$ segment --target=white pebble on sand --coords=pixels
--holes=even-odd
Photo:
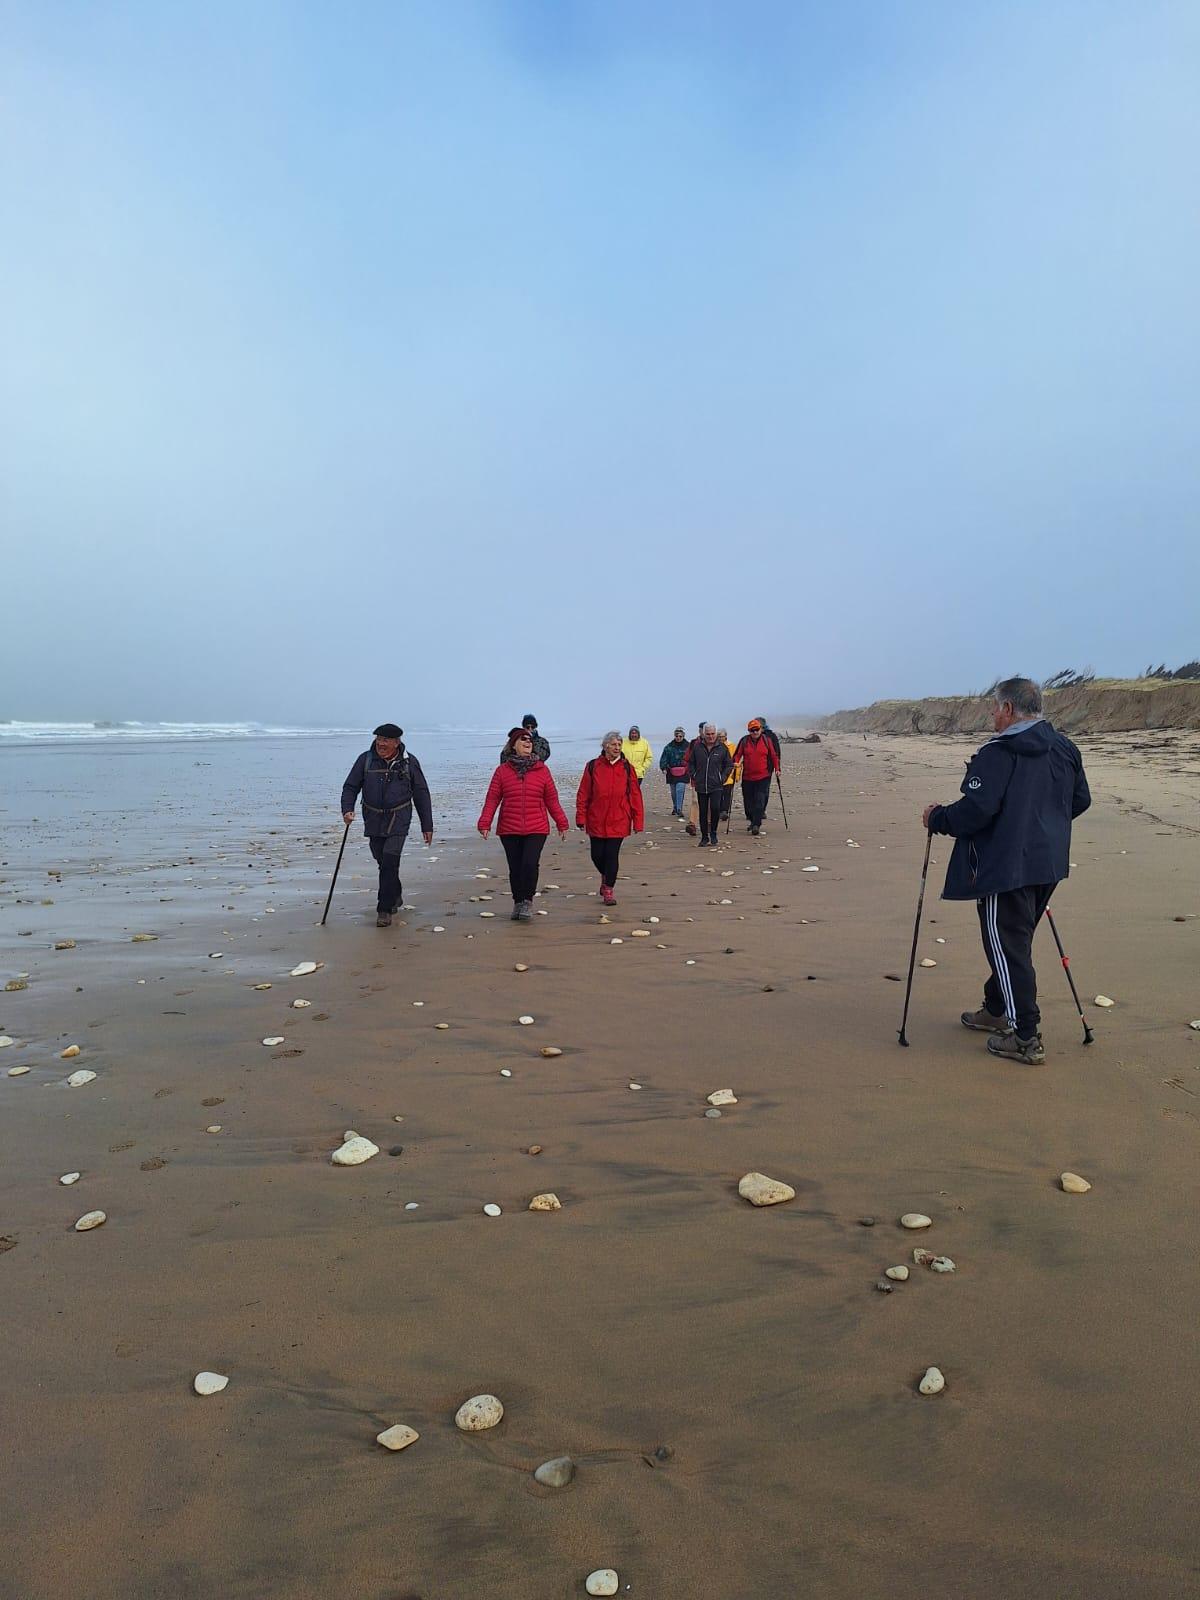
[[[941,1371],[936,1366],[932,1366],[927,1369],[918,1386],[921,1394],[925,1396],[931,1396],[940,1393],[945,1387],[946,1381]]]
[[[632,1091],[640,1091],[644,1086],[640,1083],[631,1081],[628,1084],[628,1088]]]
[[[816,865],[811,865],[802,867],[801,871],[808,873],[814,873],[819,872],[820,868]]]
[[[907,1229],[914,1230],[926,1228],[932,1225],[929,1217],[920,1213],[910,1212],[902,1215],[900,1221],[901,1226]]]
[[[404,1209],[407,1211],[413,1211],[419,1208],[419,1202],[406,1202]]]
[[[937,962],[930,958],[923,958],[920,962],[920,966],[927,969],[937,967]]]
[[[369,1140],[361,1136],[356,1135],[348,1139],[331,1153],[331,1163],[341,1166],[357,1166],[379,1154],[379,1147]]]
[[[909,1269],[907,1265],[897,1265],[885,1269],[885,1276],[896,1281],[906,1281],[909,1276]]]
[[[100,1210],[93,1210],[81,1215],[74,1225],[75,1231],[89,1231],[101,1225],[107,1220],[106,1213]]]
[[[268,1036],[263,1038],[261,1042],[263,1046],[272,1047],[279,1045],[285,1042],[284,1036]]]
[[[64,1049],[60,1054],[60,1059],[72,1059],[78,1056],[81,1052],[81,1048],[77,1045],[73,1044]]]
[[[631,937],[638,938],[646,938],[650,937],[650,933],[648,929],[635,928],[631,932]]]
[[[460,1406],[455,1416],[455,1425],[462,1431],[485,1431],[497,1425],[503,1419],[504,1407],[498,1397],[486,1393],[471,1397]]]
[[[1060,1182],[1063,1192],[1078,1194],[1089,1192],[1092,1186],[1090,1182],[1079,1175],[1069,1171],[1061,1173]]]
[[[85,1085],[96,1078],[96,1073],[88,1069],[79,1069],[69,1075],[65,1081],[68,1086],[77,1087]]]
[[[948,1274],[956,1271],[956,1263],[947,1256],[936,1256],[928,1263],[931,1271],[941,1274]]]
[[[499,1070],[499,1075],[510,1079],[512,1075],[511,1069],[504,1068]]]
[[[619,1579],[615,1569],[606,1568],[593,1570],[585,1580],[585,1588],[588,1595],[593,1596],[612,1596],[618,1592]]]
[[[532,1025],[535,1019],[529,1015],[522,1015],[517,1018],[519,1025]]]
[[[219,1134],[222,1130],[222,1125],[213,1124],[215,1125],[208,1125],[205,1130],[206,1134]]]
[[[15,1041],[11,1036],[5,1035],[0,1035],[0,1048],[6,1048],[14,1045]]]
[[[613,937],[610,941],[610,945],[619,945],[623,944],[623,939],[619,937]]]
[[[744,1175],[738,1183],[738,1194],[756,1207],[768,1206],[788,1201],[795,1197],[795,1190],[790,1185],[758,1172],[751,1172]]]
[[[551,1046],[542,1046],[540,1052],[541,1055],[546,1058],[555,1058],[560,1057],[563,1053],[562,1048]]]
[[[226,1376],[207,1370],[198,1373],[193,1380],[193,1387],[196,1394],[202,1396],[208,1396],[223,1391],[227,1386],[230,1379]]]
[[[535,1195],[529,1203],[528,1210],[533,1211],[556,1211],[562,1209],[560,1199],[552,1192],[546,1192]]]
[[[27,1066],[16,1066],[9,1069],[6,1075],[11,1078],[19,1077],[28,1074],[31,1069]]]
[[[731,1089],[726,1088],[714,1091],[707,1096],[707,1101],[710,1106],[718,1107],[728,1105],[735,1105],[739,1102]]]
[[[419,1438],[419,1434],[412,1428],[402,1424],[397,1424],[386,1429],[376,1436],[376,1442],[390,1451],[400,1451],[415,1443]]]
[[[70,1172],[62,1175],[58,1181],[62,1186],[70,1186],[77,1182],[81,1176],[81,1172]]]
[[[498,1205],[494,1203],[488,1203],[483,1206],[483,1213],[490,1217],[497,1217],[502,1215],[502,1208]]]
[[[272,984],[268,982],[259,983],[252,986],[254,990],[260,992],[269,990],[272,988]]]
[[[292,969],[289,976],[296,977],[305,976],[315,972],[319,964],[313,961],[303,961]]]
[[[1094,1003],[1101,1008],[1112,1008],[1115,1004],[1114,1000],[1102,994],[1097,994],[1094,998]]]
[[[928,1266],[936,1257],[936,1253],[921,1247],[916,1247],[912,1253],[912,1258],[915,1265]]]
[[[519,972],[525,972],[529,970],[527,964],[521,963],[517,963],[514,967],[514,971]]]
[[[291,1002],[292,1009],[303,1009],[311,1007],[312,1002],[306,999],[298,998]]]

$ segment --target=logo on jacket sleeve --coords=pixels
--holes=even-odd
[[[973,777],[968,780],[967,788],[971,790],[979,790],[982,786],[981,778]]]

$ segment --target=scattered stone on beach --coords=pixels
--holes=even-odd
[[[922,967],[927,969],[937,967],[937,962],[931,958],[922,958],[919,964]]]
[[[721,1118],[722,1114],[721,1110],[715,1107],[707,1107],[704,1112],[704,1118],[715,1120]]]
[[[55,951],[63,951],[77,948],[76,941],[72,939],[64,939],[55,942],[54,947]]]
[[[907,1281],[909,1274],[909,1267],[902,1264],[885,1269],[885,1276],[896,1281]]]
[[[612,1596],[618,1592],[619,1579],[615,1569],[606,1568],[593,1570],[585,1580],[585,1588],[588,1595],[593,1596]]]
[[[940,1369],[935,1366],[931,1366],[926,1371],[918,1384],[919,1392],[925,1396],[931,1396],[940,1393],[945,1387],[946,1381]]]
[[[661,919],[657,916],[650,916],[645,920],[652,925],[658,925]]]
[[[553,1046],[542,1046],[540,1052],[541,1055],[546,1058],[554,1058],[562,1056],[563,1052],[561,1048]]]
[[[311,1007],[312,1002],[306,999],[298,998],[291,1001],[291,1008],[296,1009],[305,1009]]]
[[[196,1394],[202,1396],[208,1396],[222,1391],[227,1387],[229,1380],[228,1376],[207,1370],[197,1373],[193,1380],[193,1388]]]
[[[301,962],[290,971],[290,976],[295,977],[305,976],[318,971],[318,963],[308,960]]]
[[[935,943],[941,945],[945,945],[947,941],[944,937],[939,936],[935,939]]]
[[[60,1059],[72,1059],[78,1056],[81,1052],[81,1048],[76,1044],[72,1044],[60,1052]]]
[[[707,1100],[710,1106],[719,1107],[729,1105],[735,1105],[739,1102],[731,1089],[726,1088],[714,1091],[707,1096]]]
[[[533,1024],[535,1019],[529,1015],[520,1015],[517,1020],[520,1025],[529,1025]]]
[[[494,1427],[502,1420],[504,1413],[503,1403],[494,1395],[485,1393],[471,1397],[462,1404],[455,1415],[455,1425],[463,1432],[485,1431]]]
[[[367,1138],[355,1134],[345,1139],[344,1143],[331,1153],[331,1164],[342,1166],[354,1166],[364,1163],[379,1153],[379,1147]]]
[[[519,972],[525,972],[529,970],[527,964],[523,963],[516,963],[514,967],[514,971]]]
[[[13,1078],[20,1077],[29,1073],[31,1069],[27,1066],[22,1065],[13,1067],[8,1070],[6,1076]]]
[[[544,1192],[533,1196],[527,1208],[531,1211],[555,1211],[563,1209],[558,1196],[552,1192]]]
[[[386,1429],[376,1436],[376,1442],[390,1451],[400,1451],[415,1443],[420,1437],[417,1431],[404,1424],[397,1424]]]
[[[809,865],[801,868],[802,871],[806,873],[814,873],[819,872],[820,868],[816,865]]]
[[[893,1292],[894,1288],[894,1283],[885,1276],[877,1280],[874,1286],[877,1291],[889,1294]]]
[[[499,1070],[499,1075],[511,1079],[512,1073],[511,1069],[503,1068]]]
[[[1115,1005],[1115,1001],[1109,997],[1098,993],[1094,998],[1094,1003],[1101,1008],[1110,1008]]]
[[[914,1264],[921,1266],[928,1266],[936,1257],[936,1252],[920,1247],[916,1247],[912,1253],[912,1257]]]
[[[432,930],[433,933],[441,933],[445,932],[445,927],[442,925],[435,925]]]
[[[929,1270],[941,1274],[948,1274],[956,1271],[956,1265],[952,1258],[942,1255],[938,1255],[928,1262]]]
[[[858,1224],[863,1227],[874,1227],[878,1219],[873,1215],[863,1215],[858,1218]]]
[[[628,1084],[628,1088],[633,1091],[640,1091],[644,1086],[638,1082],[630,1081]]]
[[[648,929],[636,928],[631,931],[631,937],[638,938],[646,938],[650,937],[650,933]]]
[[[405,1204],[404,1209],[407,1211],[414,1211],[419,1208],[419,1203],[410,1201]]]
[[[206,1126],[205,1132],[208,1134],[219,1134],[222,1130],[222,1125],[215,1124]]]
[[[101,1210],[93,1210],[85,1213],[78,1218],[74,1225],[75,1231],[89,1231],[104,1224],[107,1220],[106,1213]]]
[[[900,982],[904,982],[904,974],[896,972],[888,972],[883,975],[887,981]]]
[[[540,1155],[543,1151],[544,1147],[539,1144],[534,1144],[529,1146],[526,1153],[532,1156]]]
[[[153,934],[145,933],[137,933],[132,936],[131,942],[153,942],[157,940],[158,936]]]
[[[272,1047],[279,1045],[285,1042],[284,1036],[268,1036],[263,1038],[261,1042],[263,1046]]]
[[[1064,1192],[1075,1194],[1082,1194],[1090,1191],[1092,1187],[1091,1183],[1079,1175],[1068,1171],[1060,1174],[1060,1184]]]
[[[27,979],[20,978],[10,980],[5,983],[5,992],[13,993],[23,991],[28,989],[28,984]]]
[[[899,1220],[902,1227],[911,1230],[917,1230],[926,1228],[932,1225],[930,1218],[922,1213],[910,1212],[902,1215]]]
[[[795,1190],[789,1185],[759,1172],[749,1172],[740,1179],[738,1186],[738,1194],[756,1207],[770,1206],[790,1200],[795,1197]]]
[[[88,1069],[79,1069],[68,1076],[65,1081],[68,1086],[77,1087],[85,1085],[96,1078],[96,1073]]]
[[[1190,1020],[1188,1025],[1190,1029],[1200,1031],[1200,1019]]]
[[[61,1186],[70,1186],[77,1182],[81,1176],[81,1173],[76,1171],[63,1174],[58,1180]]]
[[[209,959],[216,960],[223,959],[223,951],[209,952]]]
[[[569,1455],[545,1461],[534,1470],[533,1476],[538,1483],[551,1488],[561,1488],[567,1486],[572,1480],[575,1474],[575,1463]]]
[[[482,1209],[484,1214],[490,1217],[497,1217],[502,1215],[502,1209],[498,1204],[492,1203],[486,1203]]]
[[[11,1036],[5,1035],[0,1035],[0,1048],[6,1048],[14,1045],[16,1041]]]
[[[254,990],[260,992],[269,990],[272,988],[272,984],[268,982],[264,982],[262,983],[258,983],[252,986]]]
[[[610,941],[610,945],[623,945],[623,939],[619,937],[613,937]]]
[[[140,1170],[144,1172],[154,1171],[163,1169],[168,1164],[166,1160],[160,1156],[155,1155],[143,1160],[140,1164]]]

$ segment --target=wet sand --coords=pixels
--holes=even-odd
[[[5,1436],[0,1594],[24,1600],[353,1594],[379,1600],[567,1600],[594,1567],[616,1567],[624,1594],[661,1597],[1177,1597],[1197,1589],[1198,1560],[1191,1490],[1197,1419],[1195,1177],[1200,1138],[1200,1032],[1200,761],[1195,740],[1108,735],[1088,757],[1096,806],[1076,827],[1073,874],[1054,904],[1083,994],[1114,997],[1087,1050],[1048,935],[1038,936],[1048,1065],[1031,1070],[994,1062],[956,1017],[978,999],[983,965],[973,907],[928,900],[906,1052],[895,1034],[920,868],[920,805],[953,797],[972,741],[837,736],[784,751],[790,832],[772,798],[768,835],[703,853],[669,822],[663,787],[649,782],[650,832],[628,847],[608,924],[580,835],[547,846],[535,923],[513,925],[496,841],[442,845],[431,867],[406,854],[406,926],[375,930],[361,843],[327,929],[313,927],[324,894],[289,878],[273,895],[162,909],[158,942],[130,944],[130,919],[87,942],[70,923],[70,876],[19,951],[30,988],[0,997],[3,1166],[0,1211]],[[888,1296],[872,1285],[919,1244],[955,1258],[952,1277],[917,1269]],[[737,1178],[753,1169],[791,1183],[796,1199],[761,1211],[737,1198]],[[501,1396],[507,1415],[493,1432],[458,1433],[454,1409],[480,1391]],[[349,1128],[382,1147],[364,1167],[336,1169],[328,1157]],[[568,1489],[540,1488],[531,1469],[565,1452],[579,1465]],[[393,1422],[422,1436],[397,1456],[373,1442]],[[199,1399],[190,1382],[205,1367],[230,1375],[224,1393]],[[708,1120],[705,1096],[727,1086],[740,1103]],[[948,1379],[937,1398],[915,1393],[930,1363]],[[1058,1190],[1064,1168],[1093,1182],[1083,1197]],[[529,1214],[529,1197],[550,1189],[562,1212]],[[920,1236],[896,1225],[912,1209],[934,1219]],[[85,1235],[71,1224],[92,1207],[109,1220]],[[950,841],[937,841],[930,890],[939,887]],[[60,1086],[80,1066],[99,1075],[78,1090]]]

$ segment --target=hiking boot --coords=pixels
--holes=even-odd
[[[392,913],[385,911],[381,911],[377,913],[376,922],[376,926],[380,928],[390,927],[392,922]]]
[[[1000,1035],[993,1035],[987,1039],[987,1050],[995,1056],[1028,1065],[1040,1065],[1045,1063],[1045,1054],[1040,1034],[1036,1034],[1027,1039],[1020,1038],[1014,1030]]]
[[[511,915],[510,920],[517,921],[521,920],[521,908],[524,902],[518,901],[514,901],[513,908]]]
[[[532,902],[527,900],[519,903],[516,909],[516,920],[524,922],[531,922],[533,914]]]
[[[1005,1032],[1007,1027],[1006,1018],[1002,1015],[996,1015],[987,1010],[985,1006],[974,1012],[963,1012],[960,1017],[962,1025],[969,1029],[990,1033]]]
[[[755,837],[759,836],[761,831],[759,826],[755,825],[752,825],[749,830],[750,834]]]
[[[613,888],[608,886],[602,886],[601,891],[601,895],[602,903],[606,906],[614,906],[616,903],[615,894]]]

